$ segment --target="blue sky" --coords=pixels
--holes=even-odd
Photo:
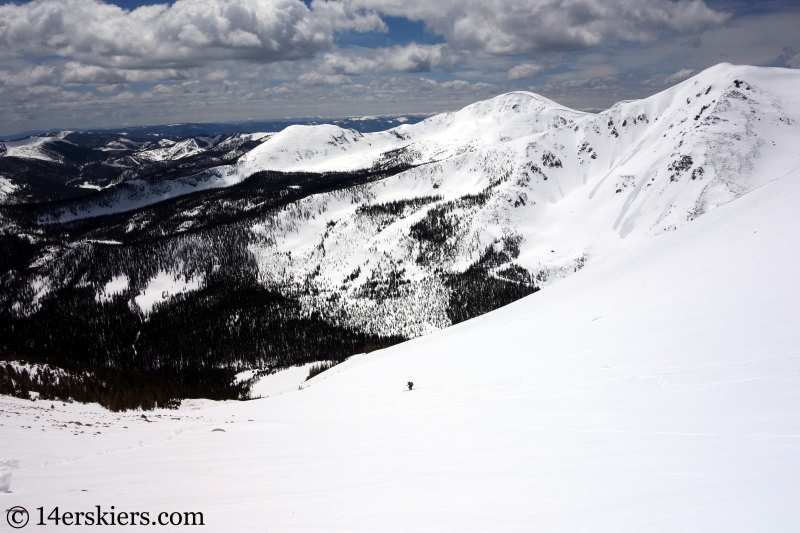
[[[184,0],[158,5],[139,0],[34,0],[0,5],[0,135],[29,130],[315,116],[353,116],[447,111],[511,90],[533,91],[577,109],[601,110],[620,100],[646,97],[719,62],[800,68],[800,1],[691,0],[373,0]]]

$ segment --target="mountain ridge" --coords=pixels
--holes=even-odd
[[[192,364],[221,364],[214,354],[227,341],[232,350],[223,365],[234,369],[335,359],[316,346],[292,359],[293,340],[275,340],[257,328],[267,327],[254,306],[243,330],[238,310],[250,292],[278,305],[268,328],[279,328],[281,312],[299,322],[298,339],[314,324],[327,324],[333,337],[355,335],[345,352],[362,342],[383,343],[425,335],[512,302],[615,252],[677,229],[800,164],[800,154],[791,151],[798,141],[800,73],[790,70],[719,65],[647,99],[619,103],[598,115],[571,110],[532,93],[514,92],[384,132],[362,133],[333,125],[296,126],[247,140],[226,165],[186,158],[205,169],[169,178],[172,162],[158,175],[135,177],[74,200],[0,208],[7,247],[27,251],[27,267],[4,267],[0,302],[17,325],[49,319],[69,327],[68,307],[92,308],[100,325],[108,307],[137,340],[144,329],[170,330],[190,343],[204,328],[216,333]],[[11,333],[0,353],[39,353],[60,348]],[[131,342],[110,340],[91,357],[102,361],[104,350],[135,366]],[[158,361],[168,342],[147,336],[153,360]],[[100,335],[106,326],[92,325]]]

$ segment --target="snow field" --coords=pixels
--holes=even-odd
[[[196,276],[192,278],[183,278],[178,274],[161,271],[153,278],[148,281],[148,285],[138,296],[134,297],[134,302],[142,311],[146,315],[152,311],[156,304],[161,303],[178,294],[195,291],[201,288],[203,281],[202,276]],[[121,281],[117,289],[121,291],[127,288],[127,277],[125,277],[123,289]]]
[[[307,380],[310,371],[313,366],[321,364],[316,362],[280,370],[272,374],[267,375],[256,380],[250,391],[251,398],[265,398],[297,390],[305,387],[309,385],[311,381]],[[253,378],[255,371],[246,371],[237,375],[237,379],[241,381]],[[329,360],[324,363],[331,363]]]
[[[35,136],[17,140],[0,142],[6,149],[0,156],[9,156],[49,161],[54,160],[54,156],[40,149],[46,144],[53,141],[62,139],[71,132],[67,131],[62,131],[56,135],[46,136]]]

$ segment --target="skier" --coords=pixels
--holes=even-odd
[[[407,386],[409,391],[413,389],[413,384],[414,386],[413,382],[408,381]]]

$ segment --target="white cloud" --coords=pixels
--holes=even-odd
[[[323,74],[315,71],[311,71],[298,76],[297,81],[303,85],[342,85],[351,83],[349,77],[342,75],[331,75]]]
[[[98,0],[35,0],[27,4],[0,4],[0,128],[9,133],[37,128],[102,126],[135,123],[229,120],[250,117],[410,113],[451,109],[507,91],[524,79],[526,88],[569,106],[584,109],[605,109],[618,100],[644,97],[718,62],[800,67],[797,14],[737,15],[733,24],[719,24],[727,16],[696,0],[442,0],[436,3],[419,0],[185,0],[127,11]],[[398,16],[424,22],[428,32],[444,36],[444,44],[413,43],[376,49],[354,46],[359,40],[339,39],[336,32],[387,31],[385,16]],[[389,34],[387,42],[408,36]],[[87,85],[97,87],[93,92],[75,87]],[[159,85],[141,87],[137,82]]]
[[[544,66],[532,63],[522,63],[509,70],[506,74],[506,78],[510,80],[529,79],[537,76],[547,70]]]
[[[102,93],[114,93],[126,88],[128,86],[125,84],[113,84],[111,85],[103,85],[98,87],[97,90]]]
[[[428,91],[447,92],[483,92],[487,90],[492,91],[497,91],[501,89],[498,86],[482,82],[472,83],[459,79],[450,81],[440,82],[426,78],[420,78],[420,84],[416,90]]]
[[[35,0],[21,5],[9,3],[0,6],[0,53],[31,56],[60,56],[88,65],[115,68],[185,68],[220,59],[244,59],[258,61],[292,60],[309,57],[317,51],[332,47],[334,31],[385,31],[386,27],[380,17],[368,10],[356,9],[341,2],[315,2],[313,11],[300,0],[178,0],[172,5],[150,5],[130,11],[96,0]]]
[[[514,55],[557,50],[573,50],[624,41],[648,41],[667,31],[694,32],[725,21],[726,15],[711,9],[701,0],[494,0],[313,0],[309,8],[302,0],[177,0],[173,5],[149,5],[130,11],[96,0],[34,0],[26,4],[0,4],[0,53],[22,56],[60,57],[86,65],[129,69],[188,68],[219,60],[238,59],[267,62],[308,58],[321,51],[333,49],[335,32],[380,32],[388,30],[380,15],[398,16],[423,21],[430,30],[444,36],[452,49],[477,51],[491,55]],[[403,72],[423,72],[439,66],[452,66],[452,53],[445,47],[414,45],[393,48],[389,54],[374,59],[391,70]]]
[[[622,41],[644,42],[653,40],[666,32],[698,32],[727,20],[728,15],[710,8],[701,0],[519,0],[512,2],[505,0],[355,0],[346,0],[350,5],[379,11],[384,14],[423,21],[430,30],[445,37],[450,46],[459,49],[478,51],[490,55],[514,55],[555,51],[567,51],[611,44]]]
[[[56,81],[54,73],[55,69],[53,66],[41,65],[27,68],[15,73],[4,71],[0,71],[0,83],[5,85],[19,87],[24,87],[40,85],[51,84]]]
[[[462,80],[454,80],[447,82],[439,83],[438,86],[444,89],[447,89],[459,91],[464,91],[469,90],[473,87],[469,82]]]
[[[85,65],[75,62],[68,62],[64,68],[61,80],[64,85],[97,85],[142,82],[153,82],[169,80],[179,80],[188,79],[190,75],[189,71],[174,69],[130,69],[108,68],[90,65]]]
[[[453,65],[459,62],[459,58],[455,57],[446,45],[421,45],[413,43],[405,46],[381,50],[379,57],[391,70],[398,72],[428,72],[436,68],[442,68],[452,71]]]
[[[318,62],[318,70],[334,74],[359,75],[366,73],[407,72],[411,73],[424,72],[429,72],[437,68],[442,68],[449,71],[457,64],[463,61],[463,57],[457,54],[453,54],[447,45],[423,45],[415,43],[411,43],[407,45],[388,48],[345,50],[340,50],[324,54]]]
[[[800,69],[800,52],[795,52],[792,47],[785,47],[779,59],[782,60],[786,67],[796,69]]]
[[[663,83],[666,85],[672,85],[682,80],[687,78],[692,75],[696,71],[693,69],[681,69],[673,74],[666,77]]]
[[[231,73],[226,69],[218,69],[211,72],[206,75],[206,79],[210,81],[219,81],[227,79]]]

